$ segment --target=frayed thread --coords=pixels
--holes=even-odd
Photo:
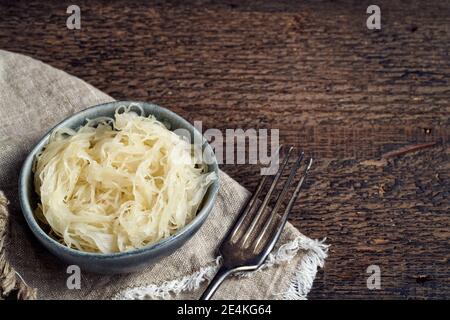
[[[7,209],[8,201],[3,192],[0,190],[0,300],[4,299],[9,296],[13,292],[17,292],[17,299],[22,300],[26,300],[35,299],[37,294],[37,290],[28,286],[23,280],[22,278],[9,263],[6,256],[6,250],[5,246],[6,242],[9,213]]]
[[[313,240],[301,235],[293,240],[282,245],[275,253],[271,253],[261,268],[255,272],[260,272],[268,268],[290,261],[297,255],[300,250],[305,251],[305,254],[299,262],[294,273],[293,277],[290,281],[286,292],[274,295],[280,295],[285,299],[305,299],[312,286],[314,280],[319,267],[323,267],[329,246],[323,243],[326,239],[321,241]],[[219,268],[221,261],[221,257],[217,257],[214,263],[204,267],[190,275],[185,276],[181,278],[164,282],[160,285],[153,284],[146,286],[142,286],[126,289],[113,297],[113,299],[122,300],[166,299],[172,298],[183,292],[188,292],[198,290],[204,281],[208,282],[212,279]],[[253,273],[243,272],[236,275],[240,277],[247,277]]]
[[[164,282],[158,286],[153,284],[146,286],[141,286],[127,289],[112,298],[116,300],[133,300],[156,299],[168,299],[181,293],[187,291],[192,291],[198,289],[204,281],[210,281],[214,276],[220,265],[221,257],[217,257],[214,263],[208,266],[204,267],[190,275],[186,276],[182,278]]]
[[[325,245],[326,238],[320,241],[307,238],[300,239],[298,237],[293,245],[297,250],[305,250],[305,254],[297,265],[293,276],[290,281],[288,288],[282,295],[284,300],[306,300],[307,296],[311,289],[319,267],[323,268],[328,253],[329,245]]]

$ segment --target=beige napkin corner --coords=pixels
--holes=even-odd
[[[114,100],[112,98],[79,79],[34,59],[21,55],[0,50],[0,187],[6,198],[0,193],[0,298],[15,289],[20,290],[22,298],[33,297],[36,291],[37,299],[181,299],[197,299],[217,269],[216,249],[222,238],[249,195],[248,191],[227,175],[221,171],[221,188],[213,211],[198,233],[181,248],[170,256],[140,272],[123,275],[101,275],[82,273],[80,289],[68,289],[66,283],[68,276],[67,267],[44,249],[31,234],[21,214],[17,193],[17,183],[19,170],[27,153],[38,139],[50,128],[66,117],[87,107]],[[322,267],[327,253],[327,246],[319,241],[309,239],[288,223],[277,246],[262,269],[247,275],[232,277],[222,285],[214,298],[219,299],[305,299],[312,286],[318,267]],[[37,289],[27,291],[23,281],[31,288]]]

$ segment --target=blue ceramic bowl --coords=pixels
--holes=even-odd
[[[34,192],[32,166],[36,156],[47,143],[52,130],[64,127],[76,129],[85,124],[86,119],[92,119],[103,116],[113,117],[117,107],[132,104],[139,104],[143,109],[146,115],[152,114],[163,123],[170,124],[170,130],[182,128],[188,130],[191,135],[203,142],[203,150],[213,159],[212,164],[208,165],[208,171],[218,173],[218,165],[212,149],[204,137],[188,122],[176,114],[166,109],[153,104],[143,102],[117,101],[91,107],[71,116],[57,125],[39,141],[27,157],[22,168],[19,180],[19,192],[20,202],[23,214],[32,232],[43,245],[53,254],[67,263],[77,265],[84,271],[99,273],[126,273],[139,270],[155,262],[177,250],[190,238],[195,234],[202,225],[213,207],[219,187],[219,181],[214,182],[209,188],[207,192],[197,215],[190,223],[173,235],[158,242],[142,248],[120,253],[106,254],[82,252],[62,245],[47,235],[35,218],[33,212],[39,200],[38,195]]]

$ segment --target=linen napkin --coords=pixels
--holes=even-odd
[[[18,290],[20,298],[59,299],[198,299],[218,267],[217,248],[221,240],[249,196],[249,192],[226,174],[220,172],[221,186],[214,209],[198,233],[176,252],[142,271],[130,274],[114,275],[101,275],[81,272],[81,289],[69,289],[67,285],[68,273],[67,266],[44,249],[32,235],[22,215],[18,200],[18,176],[23,161],[34,144],[52,127],[63,119],[84,108],[109,101],[113,99],[85,82],[41,62],[22,55],[0,50],[0,191],[0,261],[0,298]],[[214,299],[305,299],[312,286],[318,267],[323,267],[328,247],[321,241],[308,239],[288,222],[277,245],[262,269],[252,273],[230,277],[215,294]]]

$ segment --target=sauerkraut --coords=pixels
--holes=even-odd
[[[92,120],[77,130],[61,129],[52,133],[48,143],[36,159],[34,169],[34,187],[41,200],[35,214],[44,223],[50,226],[52,236],[68,247],[87,252],[116,253],[143,247],[156,242],[173,234],[192,220],[196,215],[203,198],[208,188],[217,178],[215,172],[207,173],[199,152],[195,152],[194,145],[168,129],[152,116],[145,117],[130,110],[130,107],[123,107],[116,110],[114,118],[100,118]]]

